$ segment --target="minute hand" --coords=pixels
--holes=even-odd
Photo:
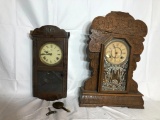
[[[43,53],[39,55],[52,55],[52,53],[48,53],[46,54]]]

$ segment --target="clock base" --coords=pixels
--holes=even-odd
[[[108,94],[98,93],[95,91],[96,92],[84,90],[81,86],[80,90],[79,105],[81,107],[92,107],[101,106],[99,107],[104,106],[110,106],[121,107],[136,108],[143,109],[144,102],[142,98],[143,95],[140,92],[136,93],[119,94]]]

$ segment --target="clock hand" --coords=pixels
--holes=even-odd
[[[43,53],[39,55],[52,55],[52,53],[48,53],[46,54]]]
[[[116,54],[117,54],[115,45],[113,43],[113,50],[114,50],[112,54],[112,57],[115,58],[116,58]]]
[[[113,45],[115,52],[115,57],[113,58],[117,58],[118,52],[117,51],[117,47],[115,47],[114,43]]]
[[[46,53],[48,53],[48,51],[43,51]]]
[[[114,53],[116,53],[114,48],[111,53],[112,53],[112,57],[115,58],[116,58],[116,54]]]
[[[118,52],[116,51],[116,47],[115,49],[115,59],[117,56]]]

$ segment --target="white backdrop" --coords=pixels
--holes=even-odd
[[[137,64],[137,68],[134,74],[134,78],[137,82],[139,91],[146,97],[152,100],[160,101],[160,92],[159,88],[160,84],[160,76],[159,78],[160,70],[160,45],[160,31],[159,33],[160,25],[160,0],[92,0],[0,0],[0,98],[11,96],[32,96],[32,42],[29,36],[29,31],[41,26],[46,25],[54,25],[69,32],[70,32],[69,44],[68,67],[68,96],[78,96],[78,91],[84,80],[90,76],[90,73],[88,69],[88,64],[85,53],[86,43],[88,39],[88,29],[93,19],[98,16],[104,16],[112,11],[121,11],[130,13],[135,19],[139,19],[145,22],[148,27],[148,33],[145,39],[144,46],[144,50],[141,56],[141,61]]]

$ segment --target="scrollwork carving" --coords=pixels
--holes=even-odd
[[[87,91],[88,90],[96,90],[97,88],[98,75],[99,61],[99,53],[90,53],[89,55],[90,61],[91,59],[90,65],[92,69],[92,74],[90,78],[86,81],[85,80],[84,87]]]
[[[100,16],[95,18],[92,23],[91,28],[92,29],[94,29],[102,31],[110,32],[119,34],[134,35],[142,36],[142,37],[146,36],[147,32],[147,27],[144,22],[140,21],[141,20],[136,20],[130,15],[128,14],[130,13],[118,12],[112,12],[108,14],[104,17]]]
[[[54,37],[52,36],[57,37],[55,36],[60,37],[58,36],[64,37],[62,36],[67,37],[67,35],[65,31],[66,30],[61,29],[56,26],[48,25],[44,25],[46,26],[43,26],[39,28],[37,28],[33,31],[31,31],[31,33],[32,37],[41,36],[50,37]]]

